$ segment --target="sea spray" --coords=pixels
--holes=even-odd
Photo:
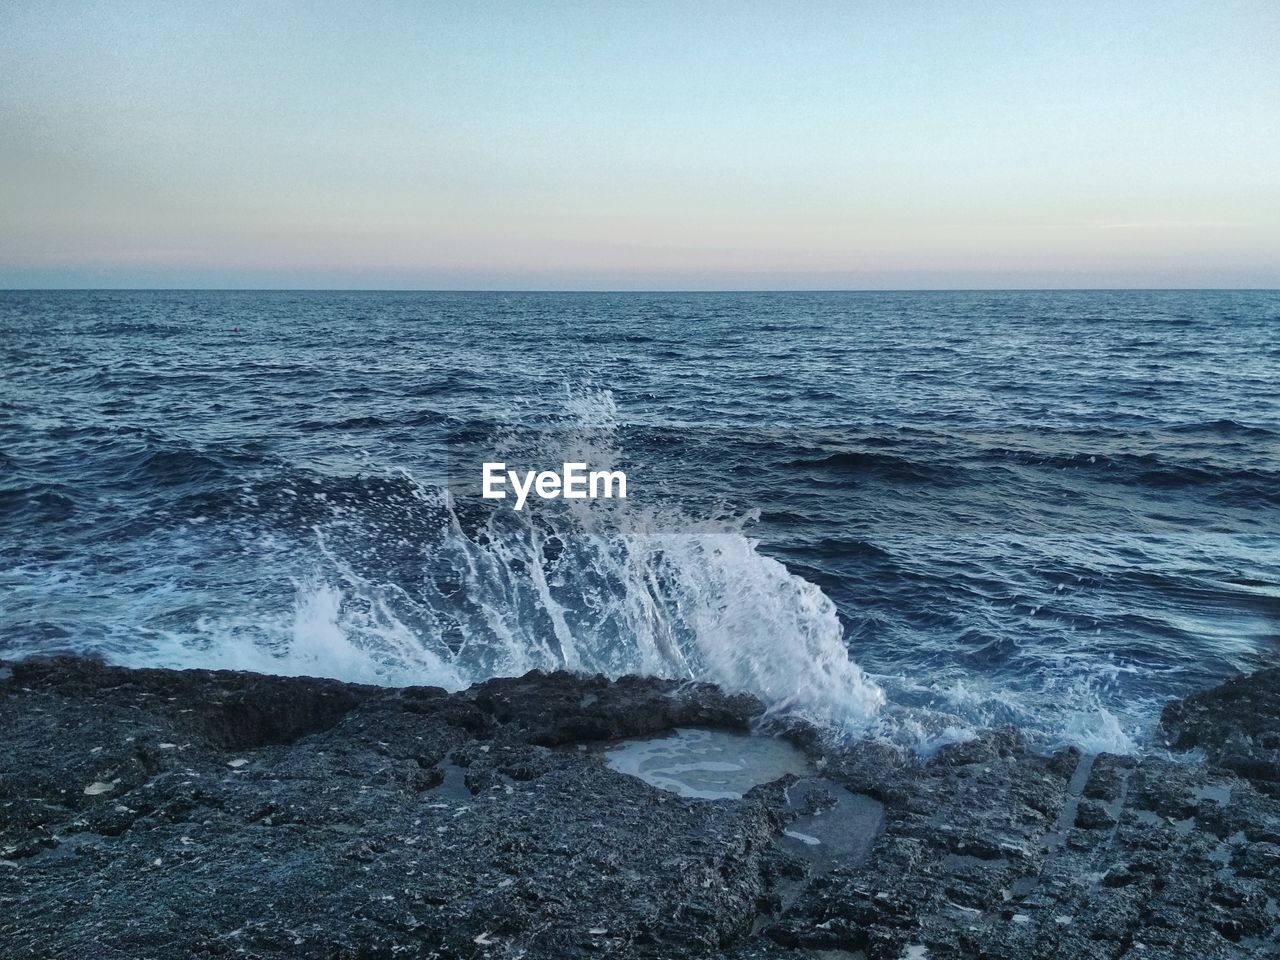
[[[369,493],[352,502],[327,501],[296,552],[313,557],[310,569],[293,577],[291,608],[202,622],[196,634],[173,634],[130,646],[124,662],[247,669],[393,685],[430,684],[456,690],[488,678],[556,668],[615,677],[635,673],[708,682],[758,696],[770,710],[802,716],[826,727],[850,732],[867,730],[885,698],[850,658],[834,603],[822,590],[764,554],[745,532],[755,515],[691,517],[678,505],[615,500],[543,500],[521,512],[419,480],[405,469],[380,473],[370,464]],[[517,425],[501,426],[485,439],[486,449],[522,462],[553,462],[561,455],[611,468],[618,462],[617,409],[609,391],[567,389],[557,412],[536,431],[527,430],[528,410]]]
[[[881,691],[849,657],[835,605],[819,588],[763,554],[744,531],[754,516],[695,519],[668,504],[660,508],[599,501],[556,501],[522,513],[500,508],[482,510],[403,474],[411,495],[399,498],[400,508],[414,514],[388,526],[416,530],[419,569],[413,582],[381,583],[359,572],[359,558],[388,545],[370,541],[358,518],[340,517],[315,529],[323,565],[299,586],[294,634],[278,653],[281,668],[352,667],[361,679],[390,683],[431,683],[454,688],[493,676],[517,675],[532,669],[566,669],[615,677],[632,673],[705,681],[758,696],[771,710],[795,714],[832,728],[865,729],[884,701]],[[610,467],[615,461],[616,408],[608,391],[568,391],[565,416],[537,435],[510,431],[494,442],[505,451],[546,457],[566,451]],[[323,645],[323,656],[309,651],[313,642]]]
[[[494,513],[481,528],[468,530],[448,495],[424,489],[423,500],[437,499],[443,517],[434,540],[424,547],[421,589],[372,582],[355,571],[320,533],[321,551],[329,559],[324,573],[299,584],[295,631],[280,657],[280,667],[325,666],[308,648],[318,641],[334,666],[356,666],[361,679],[392,683],[430,683],[455,688],[492,676],[516,675],[532,669],[566,669],[615,677],[632,673],[705,681],[756,695],[771,709],[799,714],[822,724],[863,728],[884,701],[881,692],[849,657],[834,604],[820,589],[759,552],[751,538],[710,523],[684,532],[608,531],[587,529],[568,511],[528,519]]]

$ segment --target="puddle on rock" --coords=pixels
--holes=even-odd
[[[606,763],[616,771],[638,777],[653,786],[689,798],[708,800],[740,799],[753,787],[776,780],[787,774],[805,777],[812,774],[811,764],[801,752],[777,738],[695,728],[678,728],[666,736],[626,741],[606,751]]]
[[[439,768],[442,774],[441,782],[428,789],[436,797],[443,800],[465,803],[472,801],[474,797],[471,791],[466,784],[466,769],[458,765],[450,756],[439,764]]]
[[[678,728],[666,736],[624,741],[605,752],[606,761],[613,770],[640,778],[651,785],[687,798],[708,800],[741,799],[751,788],[791,774],[799,778],[786,791],[786,809],[796,816],[783,831],[778,843],[808,860],[814,873],[820,874],[839,866],[855,866],[867,860],[873,840],[883,825],[883,806],[871,797],[851,792],[835,782],[819,777],[805,755],[781,739],[708,729]]]
[[[856,794],[831,781],[819,778],[807,778],[792,784],[787,791],[788,808],[801,814],[784,829],[781,845],[809,859],[813,875],[821,875],[835,868],[856,866],[865,862],[870,853],[873,841],[882,828],[884,817],[883,805],[865,794]]]

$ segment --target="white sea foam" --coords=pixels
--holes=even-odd
[[[419,540],[408,545],[420,573],[388,582],[369,571],[385,569],[377,554],[407,549],[360,515],[339,514],[315,528],[315,567],[295,582],[293,610],[201,624],[199,636],[155,636],[129,646],[125,662],[241,669],[396,685],[429,684],[458,689],[489,677],[520,675],[534,668],[616,676],[638,674],[704,681],[757,696],[773,711],[803,716],[827,727],[865,730],[883,703],[883,693],[850,658],[835,605],[820,589],[761,552],[744,530],[752,518],[704,519],[608,501],[559,501],[519,513],[500,508],[466,516],[450,493],[404,476],[395,478],[411,492],[395,508],[413,515],[387,524],[418,530]],[[550,439],[556,449],[521,450],[527,456],[568,457],[612,466],[617,412],[609,391],[568,391]],[[508,446],[523,442],[514,432],[497,443]]]
[[[1086,753],[1108,753],[1120,755],[1130,755],[1138,752],[1138,746],[1133,736],[1125,730],[1119,718],[1112,712],[1099,704],[1095,704],[1090,708],[1085,708],[1071,716],[1060,733],[1062,743],[1073,745]]]
[[[757,544],[741,532],[693,524],[686,533],[592,528],[589,509],[520,521],[496,514],[478,530],[466,531],[447,497],[440,503],[445,519],[426,557],[421,592],[370,582],[357,574],[319,535],[326,568],[299,585],[293,627],[287,643],[270,654],[273,664],[255,652],[253,667],[387,683],[432,683],[455,689],[491,676],[517,675],[532,669],[563,669],[616,676],[634,673],[714,682],[729,690],[751,692],[773,709],[840,726],[865,725],[883,703],[882,693],[849,657],[834,603],[816,586],[789,572],[783,564],[758,552]],[[424,500],[442,495],[423,489]]]

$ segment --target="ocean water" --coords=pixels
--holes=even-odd
[[[495,294],[274,292],[2,292],[0,308],[0,657],[87,651],[121,664],[224,667],[453,688],[534,668],[688,676],[759,694],[776,712],[804,714],[840,733],[875,733],[927,751],[990,723],[1016,723],[1043,745],[1142,751],[1163,702],[1270,659],[1280,646],[1280,292],[1036,292],[737,294]],[[520,513],[477,496],[482,460],[541,470],[565,458],[627,471],[627,501],[538,501]]]

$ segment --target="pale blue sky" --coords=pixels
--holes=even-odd
[[[1148,286],[1280,286],[1280,4],[1272,0],[1081,2],[546,3],[4,2],[0,6],[0,286],[169,286],[596,289]]]

